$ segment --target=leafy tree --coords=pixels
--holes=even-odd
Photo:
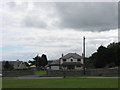
[[[41,66],[43,66],[43,67],[48,64],[47,57],[45,54],[42,54],[41,59],[42,63],[41,61]]]
[[[120,42],[116,43],[112,42],[114,43],[110,43],[107,47],[107,48],[103,46],[100,46],[97,50],[97,52],[93,53],[89,58],[93,63],[93,65],[97,68],[112,67],[119,66],[120,64]]]
[[[93,61],[90,56],[90,58],[88,58],[86,56],[85,61],[85,67],[88,68],[94,68]]]
[[[37,55],[35,58],[32,58],[35,60],[35,64],[37,68],[41,66],[41,57]]]
[[[109,58],[107,59],[109,59],[111,63],[113,63],[117,66],[119,66],[120,64],[119,60],[120,62],[120,42],[117,43],[112,43],[109,45],[107,47],[109,51]]]
[[[38,69],[40,68],[44,68],[44,66],[48,64],[47,58],[48,57],[44,54],[43,53],[41,57],[37,55],[35,58],[32,59],[35,61],[30,61],[28,62],[32,64],[30,65],[36,65],[37,70]]]
[[[7,61],[6,61],[4,66],[4,70],[13,70],[14,69],[13,65],[12,65]]]
[[[28,66],[29,68],[30,64],[29,66],[28,62],[24,62],[26,66]]]
[[[28,63],[30,63],[30,67],[32,65],[35,65],[35,61],[33,61],[29,60]]]

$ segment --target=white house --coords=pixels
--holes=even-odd
[[[69,53],[65,55],[61,55],[63,56],[59,59],[60,61],[60,68],[63,69],[82,69],[83,61],[83,57],[76,53]]]

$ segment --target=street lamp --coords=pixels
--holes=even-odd
[[[83,74],[85,75],[86,74],[85,69],[85,37],[83,37]]]

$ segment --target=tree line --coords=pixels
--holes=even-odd
[[[107,47],[100,45],[102,46],[98,47],[97,52],[93,53],[90,57],[86,59],[86,67],[88,67],[91,66],[89,67],[99,68],[103,68],[107,67],[108,68],[113,67],[120,66],[120,42],[115,43],[114,41],[113,43],[110,43]],[[90,64],[87,66],[88,62]]]

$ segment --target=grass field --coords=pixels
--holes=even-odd
[[[46,74],[46,71],[36,71],[35,74]]]
[[[99,79],[93,78],[60,78],[58,79],[4,79],[3,82],[3,88],[118,88],[118,79],[108,78],[110,79],[106,78],[105,79],[97,78]]]
[[[0,77],[0,90],[2,87],[2,77]]]

